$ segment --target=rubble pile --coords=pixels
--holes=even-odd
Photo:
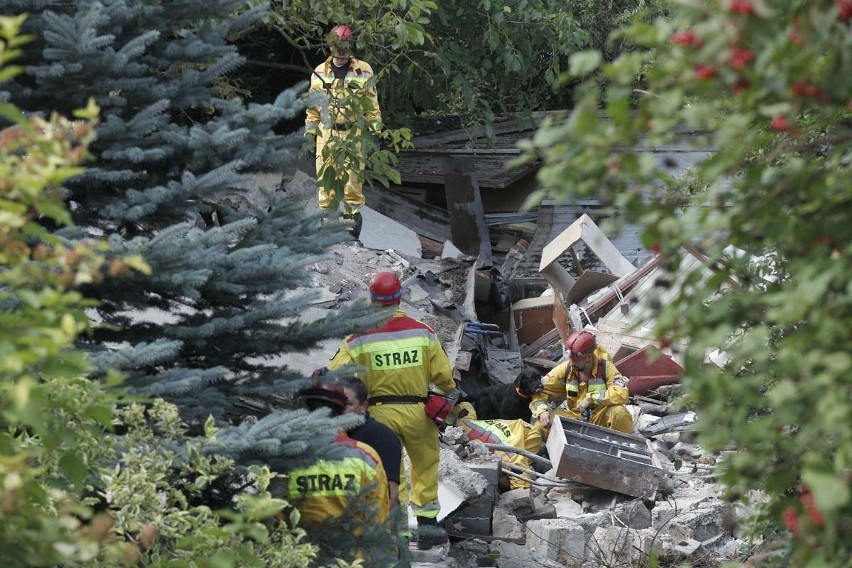
[[[395,220],[365,207],[361,242],[335,245],[328,257],[308,268],[322,296],[302,318],[318,319],[341,303],[366,294],[370,278],[379,270],[396,270],[404,284],[403,310],[435,328],[453,364],[458,384],[472,397],[485,386],[511,382],[522,368],[533,367],[543,375],[563,360],[562,344],[572,330],[591,329],[628,381],[634,434],[625,434],[566,417],[555,422],[533,450],[473,440],[463,421],[443,428],[439,497],[441,504],[440,518],[451,537],[451,545],[423,552],[412,547],[412,567],[646,566],[653,556],[663,566],[686,562],[699,567],[747,559],[752,546],[739,522],[752,512],[744,504],[725,501],[712,469],[725,455],[708,455],[695,441],[701,417],[677,405],[684,345],[659,345],[651,336],[655,314],[671,293],[672,283],[698,272],[702,278],[712,275],[699,251],[689,249],[676,274],[670,274],[655,256],[634,267],[587,214],[580,215],[555,238],[541,245],[540,277],[545,293],[517,299],[518,290],[536,289],[540,285],[515,285],[510,268],[536,247],[522,237],[509,247],[503,267],[497,254],[485,265],[480,257],[465,255],[450,242],[440,243],[417,234]],[[340,342],[333,340],[279,362],[308,373],[332,357]],[[277,188],[304,202],[307,213],[315,211],[315,180],[299,171]],[[724,365],[724,353],[720,351],[707,358],[707,365]],[[597,259],[594,271],[580,265],[591,255]],[[573,247],[584,247],[582,256]]]
[[[471,474],[479,474],[489,482],[486,490],[464,502],[445,517],[445,524],[454,540],[448,557],[458,557],[457,566],[498,566],[504,568],[531,568],[535,566],[593,567],[600,566],[646,566],[652,554],[672,565],[686,561],[695,566],[713,566],[722,562],[747,558],[750,546],[738,522],[751,512],[744,505],[730,503],[722,499],[722,488],[715,482],[707,458],[694,443],[681,441],[681,434],[690,441],[695,431],[664,428],[646,436],[636,435],[636,442],[643,441],[653,450],[663,470],[656,490],[641,495],[644,471],[629,471],[634,464],[625,459],[626,468],[606,470],[592,466],[587,473],[598,478],[585,483],[562,477],[552,468],[531,478],[528,487],[502,491],[500,478],[492,469],[477,463],[464,462]],[[454,454],[475,455],[482,452],[483,443],[468,441],[458,428],[448,428],[443,438]],[[604,489],[600,486],[625,484],[625,480],[636,485],[629,491],[635,495]],[[689,412],[677,417],[680,425],[689,422]],[[453,485],[453,479],[442,476],[441,485]],[[600,457],[598,450],[590,449],[591,458]],[[559,438],[554,427],[549,438]]]

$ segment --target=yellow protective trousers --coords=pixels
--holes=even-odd
[[[409,456],[410,464],[411,492],[409,499],[413,515],[421,517],[436,518],[440,508],[438,496],[439,435],[437,427],[433,421],[426,416],[423,404],[388,404],[378,403],[370,406],[370,414],[377,420],[391,428],[400,438]],[[404,480],[400,480],[400,493],[402,498]]]
[[[328,187],[323,182],[323,178],[327,165],[335,168],[339,166],[330,158],[334,153],[334,144],[338,141],[344,141],[354,134],[355,129],[339,130],[324,128],[320,128],[316,139],[316,163],[318,194],[318,206],[324,210],[330,209],[336,198],[336,190]],[[346,160],[346,167],[343,172],[335,171],[335,179],[345,181],[342,199],[345,213],[356,213],[365,204],[365,198],[362,192],[365,168],[364,159],[350,157]],[[357,148],[359,157],[361,153],[361,145],[357,144]]]

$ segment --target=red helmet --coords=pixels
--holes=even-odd
[[[328,34],[340,41],[354,41],[354,34],[350,27],[346,25],[336,25]]]
[[[565,343],[565,347],[570,358],[581,358],[593,352],[597,345],[596,338],[591,332],[584,330],[571,332]]]
[[[394,272],[379,272],[372,279],[369,287],[371,300],[386,306],[396,304],[398,304],[402,295],[402,287],[399,279]]]
[[[347,401],[345,392],[342,386],[333,386],[317,382],[313,386],[302,391],[300,394],[304,397],[309,408],[315,409],[321,406],[328,406],[339,412],[344,411]]]

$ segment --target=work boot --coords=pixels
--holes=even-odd
[[[428,550],[437,545],[443,545],[449,542],[448,536],[444,528],[438,525],[436,518],[417,517],[418,524],[417,533],[417,546],[418,550]]]
[[[352,235],[355,240],[359,240],[360,235],[363,223],[363,219],[360,211],[353,213],[344,213],[343,218],[347,225],[347,229]]]

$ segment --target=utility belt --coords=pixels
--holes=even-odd
[[[427,397],[414,396],[410,395],[380,395],[373,397],[369,397],[367,402],[371,405],[394,404],[415,404],[424,403],[427,401]]]
[[[373,405],[396,404],[424,404],[424,413],[440,427],[444,425],[447,418],[453,406],[453,401],[447,397],[431,391],[428,397],[424,397],[405,395],[391,395],[377,396],[368,398],[368,404]]]

